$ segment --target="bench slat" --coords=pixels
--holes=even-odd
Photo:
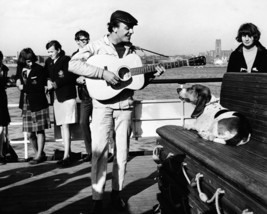
[[[224,76],[221,88],[221,104],[225,107],[234,110],[238,111],[246,116],[249,120],[251,124],[252,130],[252,138],[261,142],[267,143],[267,87],[267,74],[252,74],[230,73],[226,73]]]

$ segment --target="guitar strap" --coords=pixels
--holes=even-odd
[[[148,52],[161,56],[168,58],[170,58],[170,56],[164,55],[153,51],[149,50],[136,46],[135,47],[136,50],[141,50],[143,53],[144,51]]]

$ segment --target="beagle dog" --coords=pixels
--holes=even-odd
[[[218,99],[211,95],[210,89],[203,85],[197,84],[187,88],[178,88],[177,91],[179,98],[185,102],[191,103],[196,106],[191,115],[191,117],[197,119],[194,123],[190,125],[186,125],[185,128],[189,130],[192,129],[197,131],[200,136],[204,139],[212,141],[218,143],[225,144],[233,146],[237,146],[242,145],[246,143],[250,140],[251,132],[249,121],[242,115],[236,111],[232,111],[221,106]]]

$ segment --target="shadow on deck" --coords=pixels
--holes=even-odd
[[[48,161],[35,166],[30,165],[26,162],[9,163],[0,167],[0,214],[37,213],[59,213],[84,214],[89,213],[92,204],[91,199],[91,182],[90,177],[91,167],[91,163],[76,162],[76,164],[68,168],[59,168],[55,161]],[[128,201],[128,210],[124,212],[118,212],[112,209],[112,204],[110,204],[111,176],[112,163],[108,163],[108,171],[106,187],[106,191],[104,197],[104,213],[139,214],[148,214],[153,213],[153,206],[157,204],[156,196],[158,192],[158,188],[156,178],[156,174],[157,167],[152,159],[151,155],[144,155],[140,156],[131,156],[128,164],[127,171],[123,193],[123,197]]]

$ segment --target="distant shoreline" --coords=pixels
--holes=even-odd
[[[211,64],[207,64],[203,67],[207,67],[211,68],[215,67],[218,68],[216,67],[221,68],[227,68],[227,65],[217,65]]]
[[[204,66],[198,66],[201,67],[210,67],[208,68],[213,67],[219,67],[224,68],[222,67],[227,67],[227,64],[221,65],[207,64]],[[13,67],[11,68],[17,67],[17,64],[13,63],[11,64],[4,64],[8,67]]]

